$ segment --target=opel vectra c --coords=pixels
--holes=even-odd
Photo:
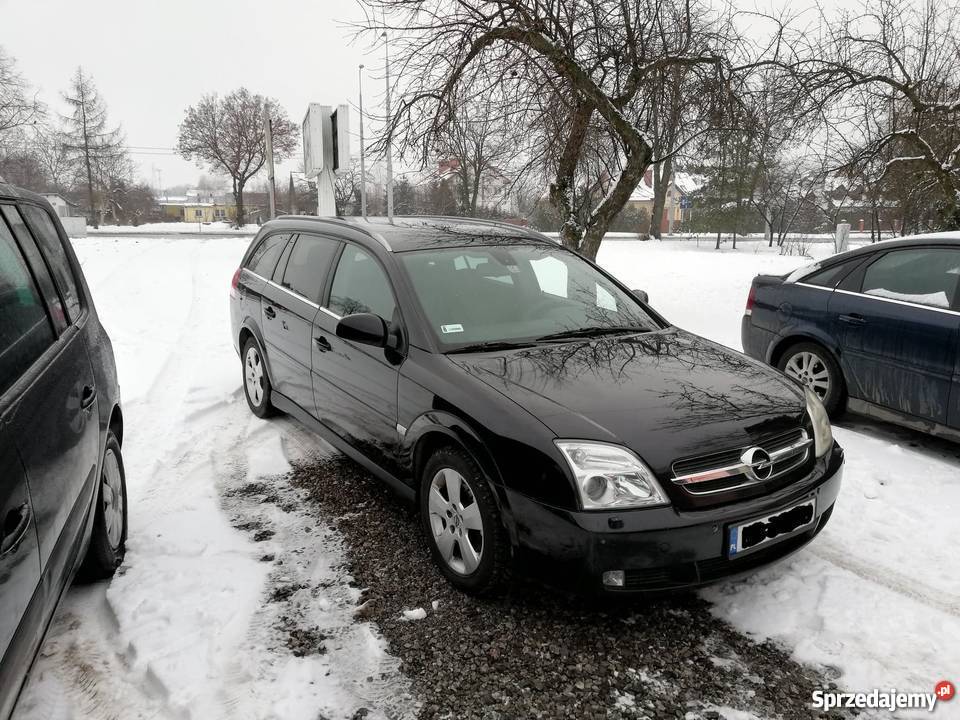
[[[783,557],[811,540],[827,523],[839,491],[843,459],[820,400],[793,380],[741,354],[672,326],[634,292],[593,264],[536,233],[513,226],[451,218],[375,220],[286,217],[266,224],[251,244],[232,281],[232,336],[242,362],[244,391],[251,411],[262,418],[280,410],[301,421],[416,504],[436,563],[451,583],[466,592],[493,593],[518,567],[543,573],[548,581],[572,581],[580,590],[656,591],[695,586],[749,571]]]

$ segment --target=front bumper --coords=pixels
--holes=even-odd
[[[803,479],[770,495],[697,512],[680,512],[671,507],[613,512],[573,512],[544,505],[507,489],[518,563],[527,571],[542,576],[546,581],[584,592],[654,592],[696,587],[745,574],[788,556],[811,540],[828,523],[842,482],[843,451],[836,443],[831,453],[816,462],[813,470]],[[725,542],[728,526],[778,512],[811,497],[816,499],[815,519],[809,526],[782,536],[734,558],[725,556]],[[620,570],[625,574],[623,587],[603,585],[603,572]]]

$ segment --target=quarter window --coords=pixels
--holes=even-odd
[[[37,241],[50,266],[52,274],[61,294],[69,322],[74,323],[80,315],[80,302],[77,281],[69,262],[63,242],[53,220],[45,210],[37,206],[23,205],[22,209]]]
[[[377,261],[363,250],[355,246],[347,245],[339,261],[331,290],[329,309],[343,316],[358,313],[373,313],[391,323],[396,306],[390,283],[384,271]]]
[[[283,285],[313,302],[319,303],[324,284],[335,254],[339,246],[339,242],[329,238],[311,235],[300,235],[291,250],[282,281]]]
[[[960,250],[949,248],[918,248],[889,252],[868,266],[864,274],[862,289],[864,294],[939,308],[948,309],[954,307],[960,276]]]
[[[46,349],[52,345],[55,339],[49,318],[22,254],[5,224],[0,220],[0,394],[6,392]]]
[[[854,266],[860,262],[861,258],[839,263],[820,270],[802,279],[801,282],[826,288],[835,288],[838,284]]]
[[[272,275],[278,259],[291,235],[282,233],[268,236],[261,241],[251,256],[247,264],[247,268],[261,277],[269,279]]]

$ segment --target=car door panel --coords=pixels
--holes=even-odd
[[[12,443],[12,432],[4,425],[5,419],[0,416],[0,525],[0,614],[0,657],[4,656],[11,643],[40,583],[41,571],[39,545],[34,514],[22,463]]]
[[[319,419],[331,430],[389,472],[396,474],[399,470],[397,463],[399,444],[397,427],[398,409],[397,397],[400,365],[403,359],[396,351],[346,341],[335,334],[341,314],[324,307],[315,318],[312,354],[313,385]],[[387,313],[392,327],[396,329],[399,318],[386,274],[376,260],[351,243],[344,248],[331,283],[331,304],[341,311]],[[349,292],[338,289],[348,272],[342,268],[350,268]],[[357,272],[352,260],[363,256],[363,270]]]
[[[950,419],[950,400],[957,368],[958,336],[960,332],[960,315],[946,307],[934,307],[875,294],[879,291],[857,292],[839,289],[833,293],[830,306],[841,348],[841,360],[850,396],[918,418],[946,425]],[[951,257],[938,248],[938,263]],[[879,290],[887,295],[898,294],[902,297],[912,297],[908,294]],[[908,283],[903,277],[909,271],[903,270],[899,282]],[[931,297],[935,294],[916,294],[918,298]]]

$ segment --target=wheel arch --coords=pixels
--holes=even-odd
[[[123,441],[123,435],[124,429],[122,411],[119,405],[115,405],[111,413],[108,428],[116,437],[118,442],[122,447]]]
[[[264,340],[257,326],[250,318],[246,318],[241,324],[238,335],[239,346],[241,355],[241,365],[246,361],[242,356],[244,346],[249,339],[253,338],[260,348],[260,353],[270,381],[273,382],[272,371],[269,358]]]
[[[768,361],[769,365],[776,366],[787,350],[792,346],[803,343],[813,343],[822,347],[831,355],[833,360],[842,368],[840,357],[840,350],[836,343],[821,333],[806,331],[797,331],[784,336],[772,344]]]

